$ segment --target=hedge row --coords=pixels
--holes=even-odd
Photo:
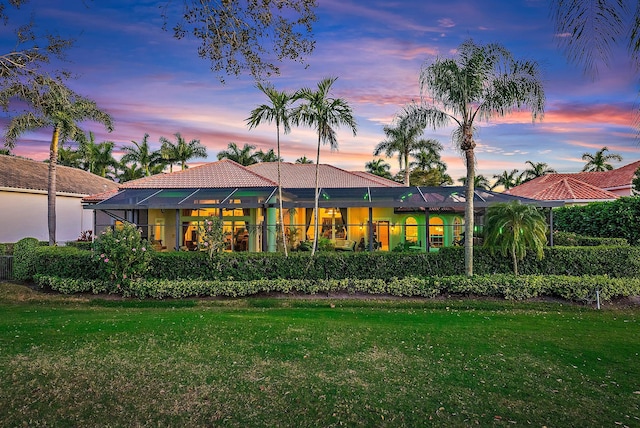
[[[554,244],[560,246],[628,246],[629,244],[625,238],[603,237],[584,236],[571,232],[556,231],[554,234]]]
[[[320,252],[313,259],[307,254],[292,254],[287,258],[277,253],[223,253],[211,259],[204,253],[188,252],[154,253],[146,279],[176,280],[224,280],[247,281],[263,279],[370,279],[390,280],[391,278],[441,276],[453,276],[463,273],[464,255],[462,247],[442,248],[438,253],[400,253],[390,252],[358,253]],[[617,247],[601,246],[597,247],[549,247],[545,249],[545,258],[538,261],[532,252],[518,265],[522,275],[607,275],[611,277],[640,277],[640,247],[621,246]],[[21,277],[16,279],[29,280],[34,274],[81,279],[96,279],[95,262],[91,258],[91,252],[69,247],[36,247],[28,260],[22,260]],[[498,253],[493,254],[487,249],[477,247],[474,251],[474,273],[479,275],[511,274],[512,268],[511,261]]]
[[[423,278],[416,277],[392,278],[387,281],[380,279],[320,279],[316,280],[294,279],[265,279],[246,281],[216,280],[209,281],[195,280],[163,280],[159,279],[134,281],[127,289],[116,289],[112,283],[103,281],[54,277],[41,275],[36,275],[35,280],[39,286],[66,294],[84,292],[121,294],[126,297],[149,298],[159,299],[216,296],[234,297],[247,296],[269,292],[314,294],[323,293],[363,293],[373,295],[387,295],[407,297],[433,297],[447,294],[499,297],[511,300],[519,300],[544,296],[560,297],[567,300],[591,303],[596,299],[596,290],[600,291],[600,300],[605,301],[618,297],[640,295],[640,278],[613,278],[606,276],[522,276],[504,275],[476,276],[469,278],[462,276],[433,277]]]

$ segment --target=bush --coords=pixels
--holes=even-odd
[[[36,272],[36,268],[38,264],[38,260],[35,253],[36,249],[43,244],[35,238],[27,237],[29,238],[23,238],[14,245],[13,278],[19,281],[30,281]]]
[[[82,250],[73,246],[55,247],[46,247],[40,247],[35,250],[35,256],[39,262],[35,268],[35,273],[42,275],[48,275],[68,278],[85,279],[98,279],[98,263],[92,259],[92,255],[91,251]]]
[[[71,247],[76,248],[83,250],[92,250],[93,243],[90,241],[69,241],[65,243],[66,248],[67,247]]]
[[[584,236],[571,232],[556,231],[554,234],[554,245],[561,246],[628,246],[629,244],[625,238],[599,237],[592,237]]]
[[[13,250],[14,244],[12,243],[0,243],[0,255],[11,255],[13,254]]]

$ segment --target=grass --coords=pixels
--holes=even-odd
[[[497,301],[276,299],[153,301],[95,300],[37,293],[19,285],[0,282],[0,426],[233,426],[237,427],[424,426],[640,426],[640,308],[607,308],[600,312],[588,307],[555,303],[517,303]]]

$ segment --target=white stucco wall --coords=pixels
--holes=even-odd
[[[48,241],[47,209],[47,196],[46,192],[0,189],[0,243],[15,242],[25,237],[33,237],[43,241]],[[56,202],[56,240],[60,244],[77,239],[82,231],[93,229],[93,211],[82,209],[81,201],[82,195],[58,195]]]

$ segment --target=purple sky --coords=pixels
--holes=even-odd
[[[348,170],[364,170],[364,163],[373,159],[373,147],[385,138],[382,129],[407,102],[419,98],[418,76],[423,63],[434,55],[449,56],[460,43],[471,36],[477,43],[500,42],[518,58],[537,60],[542,66],[547,100],[544,121],[532,124],[528,111],[487,123],[478,123],[477,173],[490,177],[505,170],[525,168],[524,161],[545,162],[560,172],[578,172],[584,164],[580,155],[606,147],[625,158],[617,167],[640,159],[640,148],[633,123],[638,91],[638,78],[624,50],[619,52],[610,68],[602,68],[597,80],[584,76],[580,67],[568,63],[557,46],[546,0],[503,1],[353,0],[318,0],[318,20],[314,28],[317,49],[307,60],[308,67],[295,63],[284,63],[281,75],[271,80],[278,89],[292,91],[304,86],[313,87],[324,77],[337,76],[333,94],[347,100],[354,110],[359,128],[355,138],[346,127],[338,132],[339,149],[333,152],[323,145],[320,160]],[[92,99],[115,119],[115,129],[111,134],[89,123],[86,128],[95,131],[97,141],[112,140],[120,147],[149,133],[153,148],[159,148],[158,138],[180,132],[187,140],[198,139],[207,147],[210,162],[231,142],[252,144],[265,151],[275,146],[275,126],[265,124],[249,132],[245,120],[252,109],[266,100],[250,77],[228,77],[223,85],[196,52],[196,40],[175,40],[170,33],[162,32],[159,5],[164,2],[123,0],[83,2],[79,0],[31,0],[37,21],[77,41],[69,52],[66,67],[80,76],[68,84],[77,92]],[[283,159],[291,162],[303,155],[315,158],[316,137],[312,129],[299,127],[281,138]],[[451,127],[435,131],[427,129],[423,137],[438,139],[445,147],[443,157],[454,180],[464,175],[464,162],[451,143]],[[13,152],[38,160],[47,158],[51,130],[23,135]],[[11,36],[2,28],[2,53],[11,49]],[[394,173],[398,168],[396,158],[386,159]]]

